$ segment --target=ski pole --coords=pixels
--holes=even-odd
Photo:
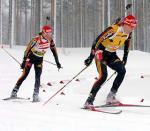
[[[12,58],[20,65],[22,64],[13,56],[3,47],[1,48]]]
[[[22,64],[13,56],[5,49],[3,48],[5,47],[0,47],[12,58],[20,65]],[[46,60],[44,60],[44,61],[53,65],[58,66],[56,64]],[[61,66],[61,68],[62,68],[62,67]]]
[[[57,64],[51,62],[46,60],[42,60],[44,61],[51,64],[55,66],[57,66]],[[63,68],[62,66],[61,68]],[[59,72],[59,69],[58,70]]]
[[[55,63],[45,60],[42,60],[53,65],[57,66]]]
[[[88,66],[85,67],[76,75],[69,81],[61,88],[48,99],[48,100],[44,102],[43,107],[45,105],[54,97],[62,90],[70,83],[73,81],[71,80],[73,80],[86,69]]]
[[[117,73],[115,72],[102,84],[102,87],[105,83],[106,85],[106,82],[110,80],[113,76],[114,75]]]

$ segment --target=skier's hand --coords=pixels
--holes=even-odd
[[[84,62],[85,65],[88,66],[92,63],[92,60],[89,56]]]
[[[115,21],[114,23],[117,24],[121,21],[121,18],[119,16]]]
[[[26,61],[24,59],[20,66],[22,70],[23,68],[24,70],[25,66]]]
[[[123,65],[125,66],[127,62],[128,61],[122,60]]]
[[[58,62],[56,62],[56,63],[58,70],[63,67],[61,65],[59,62]]]

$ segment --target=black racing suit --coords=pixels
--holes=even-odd
[[[25,63],[25,67],[23,68],[23,72],[21,76],[18,80],[16,84],[16,85],[18,88],[19,90],[19,88],[22,83],[26,78],[28,75],[33,64],[34,64],[35,76],[34,93],[35,91],[38,95],[39,91],[40,83],[40,78],[42,71],[43,57],[40,57],[36,56],[31,52],[30,52],[27,59],[28,59]]]
[[[87,58],[92,60],[95,56],[95,52],[94,54],[93,51],[96,52],[95,50],[101,50],[103,51],[102,56],[103,56],[102,60],[99,60],[95,59],[97,70],[99,74],[99,76],[98,80],[96,80],[90,92],[90,96],[94,98],[101,87],[106,80],[107,78],[108,73],[107,70],[107,66],[108,66],[116,72],[117,72],[117,75],[115,79],[111,88],[111,91],[114,93],[116,93],[124,78],[126,71],[125,66],[127,59],[129,50],[129,46],[131,37],[131,32],[128,38],[124,43],[124,53],[123,60],[119,60],[121,59],[117,56],[116,52],[111,52],[106,50],[106,47],[103,46],[103,44],[97,42],[102,41],[99,39],[105,38],[107,39],[112,36],[108,30],[110,29],[108,27],[102,34],[97,37],[92,46],[90,56]],[[102,35],[108,36],[107,38]],[[107,35],[110,34],[110,36]],[[109,32],[108,34],[106,33]]]

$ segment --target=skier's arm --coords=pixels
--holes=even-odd
[[[37,41],[33,38],[28,44],[24,53],[24,58],[27,58],[31,50],[35,44],[36,42]]]
[[[22,70],[25,66],[26,60],[32,48],[35,44],[35,42],[36,42],[34,38],[28,43],[28,44],[24,53],[23,61],[22,62],[20,66]]]
[[[101,45],[102,42],[110,37],[114,34],[113,28],[112,27],[108,27],[105,31],[100,34],[93,43],[92,46],[91,51],[89,57],[85,60],[85,64],[86,66],[90,65],[90,64],[95,56],[96,51],[98,50]]]
[[[112,27],[108,27],[105,31],[100,34],[93,43],[91,50],[91,54],[92,52],[96,52],[96,50],[98,50],[101,45],[102,42],[112,36],[113,36],[114,32]]]
[[[127,61],[130,45],[131,43],[131,39],[132,33],[130,33],[128,39],[125,41],[124,48],[123,63],[125,66]]]
[[[59,61],[58,56],[57,50],[54,42],[52,38],[50,41],[50,48],[53,54],[57,67],[59,70],[61,67],[61,65]]]

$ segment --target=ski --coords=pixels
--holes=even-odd
[[[82,107],[84,108],[80,108],[86,110],[90,111],[99,112],[109,114],[118,114],[122,113],[122,110],[115,110],[117,109],[113,110],[110,110],[98,109],[93,106],[94,107],[86,108]]]
[[[17,97],[16,98],[8,97],[3,99],[1,99],[5,101],[10,100],[30,100],[30,98]]]
[[[94,106],[96,108],[109,107],[150,107],[150,105],[146,105],[134,104],[118,103],[114,104],[106,104],[102,105]]]

